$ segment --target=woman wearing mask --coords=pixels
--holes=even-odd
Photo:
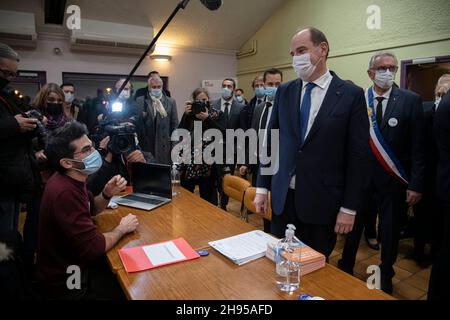
[[[53,83],[47,84],[39,91],[34,100],[33,106],[44,115],[47,119],[45,126],[48,131],[52,131],[62,126],[69,121],[65,115],[63,105],[64,100],[65,102],[65,96],[63,91],[58,85]]]
[[[194,145],[193,133],[195,122],[202,122],[202,126],[203,132],[209,129],[218,129],[224,132],[225,128],[219,124],[218,120],[220,116],[221,111],[214,108],[209,104],[209,95],[207,89],[199,88],[192,93],[192,101],[186,102],[186,109],[178,128],[190,131],[192,140],[192,156],[191,163],[182,165],[181,185],[189,191],[194,192],[196,186],[199,186],[200,194],[201,198],[217,206],[218,202],[217,195],[217,185],[218,181],[214,165],[202,164],[195,164],[193,163],[196,152],[203,152],[208,144],[205,140],[200,146]]]
[[[41,148],[43,146],[38,147],[38,143],[34,143],[35,155],[39,168],[35,170],[41,174],[35,177],[35,186],[31,201],[26,204],[27,210],[27,214],[24,226],[24,250],[25,262],[29,272],[32,272],[35,258],[35,254],[37,247],[38,234],[39,212],[42,194],[45,183],[50,175],[47,165],[47,158],[44,152]],[[32,107],[38,110],[45,118],[42,122],[46,129],[47,133],[61,127],[68,121],[65,116],[63,107],[64,97],[64,93],[58,85],[53,83],[49,83],[42,87],[35,98]]]

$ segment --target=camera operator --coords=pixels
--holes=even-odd
[[[218,180],[215,165],[209,165],[204,163],[199,165],[193,163],[194,156],[195,152],[202,152],[208,144],[206,141],[202,141],[202,146],[195,146],[193,133],[195,121],[202,121],[203,132],[209,129],[219,129],[224,133],[225,129],[218,121],[221,112],[210,106],[209,101],[209,94],[207,90],[202,88],[197,88],[192,94],[192,101],[186,102],[186,110],[179,125],[178,129],[185,129],[191,131],[192,145],[192,162],[189,164],[184,164],[182,169],[181,184],[187,190],[194,192],[196,186],[199,185],[200,194],[201,198],[217,206],[218,202],[217,197],[217,186]]]
[[[87,183],[88,189],[95,195],[99,194],[105,184],[113,177],[119,174],[124,177],[129,181],[131,180],[129,169],[130,164],[138,162],[143,163],[153,163],[154,159],[151,154],[141,151],[136,131],[136,124],[138,116],[137,107],[132,97],[132,84],[129,82],[125,88],[119,96],[117,100],[109,100],[107,108],[107,113],[103,113],[99,118],[100,122],[96,132],[93,136],[93,140],[96,140],[99,152],[104,158],[103,164],[99,171],[89,177]],[[120,79],[115,86],[116,94],[125,80],[125,79]]]
[[[171,164],[171,155],[172,145],[171,138],[173,131],[177,128],[179,121],[177,112],[177,108],[175,100],[164,95],[162,90],[163,86],[163,80],[158,76],[151,76],[148,81],[149,90],[146,96],[142,96],[137,99],[137,103],[139,107],[140,112],[138,128],[138,136],[143,150],[152,154],[158,164]]]
[[[67,83],[64,83],[59,87],[63,90],[64,94],[64,102],[63,107],[66,118],[70,120],[77,120],[80,114],[83,107],[83,102],[75,98],[75,86],[71,83],[65,82]]]
[[[17,231],[18,227],[18,219],[20,207],[20,203],[26,202],[30,200],[35,184],[35,161],[33,157],[32,145],[31,141],[36,135],[36,129],[40,120],[33,118],[29,118],[18,105],[14,96],[7,92],[6,88],[9,83],[16,75],[19,59],[18,54],[11,48],[4,44],[0,43],[0,137],[1,141],[0,158],[0,233],[13,231]]]

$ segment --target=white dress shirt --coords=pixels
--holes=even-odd
[[[373,105],[375,109],[375,113],[376,115],[376,111],[378,103],[377,97],[383,97],[384,99],[382,102],[382,107],[383,117],[384,117],[392,90],[392,88],[389,89],[389,90],[382,95],[378,95],[375,90],[374,88],[373,91],[374,97],[373,101]]]
[[[311,106],[308,124],[305,139],[305,141],[311,129],[320,110],[330,85],[333,79],[333,76],[328,69],[327,72],[319,78],[312,82],[317,85],[311,90]],[[290,181],[289,189],[295,190],[296,180],[295,174]],[[303,98],[306,91],[306,87],[309,82],[303,82],[303,85],[301,95],[301,101],[303,101]],[[342,212],[353,215],[356,215],[356,212],[352,210],[344,208],[340,208]],[[267,194],[268,190],[264,188],[257,188],[257,194]],[[296,106],[299,108],[301,106]]]
[[[229,104],[229,108],[228,109],[230,114],[231,112],[231,107],[233,103],[233,100],[235,99],[229,99],[231,100],[227,101],[222,98],[221,99],[221,111],[224,112],[225,112],[225,108],[226,108],[225,104],[227,103]]]

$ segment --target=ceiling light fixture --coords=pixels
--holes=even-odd
[[[154,55],[150,55],[150,58],[153,60],[161,62],[170,61],[172,58],[172,56],[168,55],[156,54],[152,54]]]

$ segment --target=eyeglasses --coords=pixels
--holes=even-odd
[[[89,145],[91,146],[86,146],[81,149],[81,151],[73,153],[75,154],[73,155],[80,154],[86,154],[92,152],[95,148],[94,149],[93,145]]]
[[[0,71],[6,79],[7,78],[14,78],[18,75],[16,74],[18,73],[14,72],[4,69],[0,69]]]
[[[380,72],[387,72],[388,69],[391,73],[396,73],[398,71],[398,67],[396,66],[379,66],[381,67],[377,67],[373,69]]]

